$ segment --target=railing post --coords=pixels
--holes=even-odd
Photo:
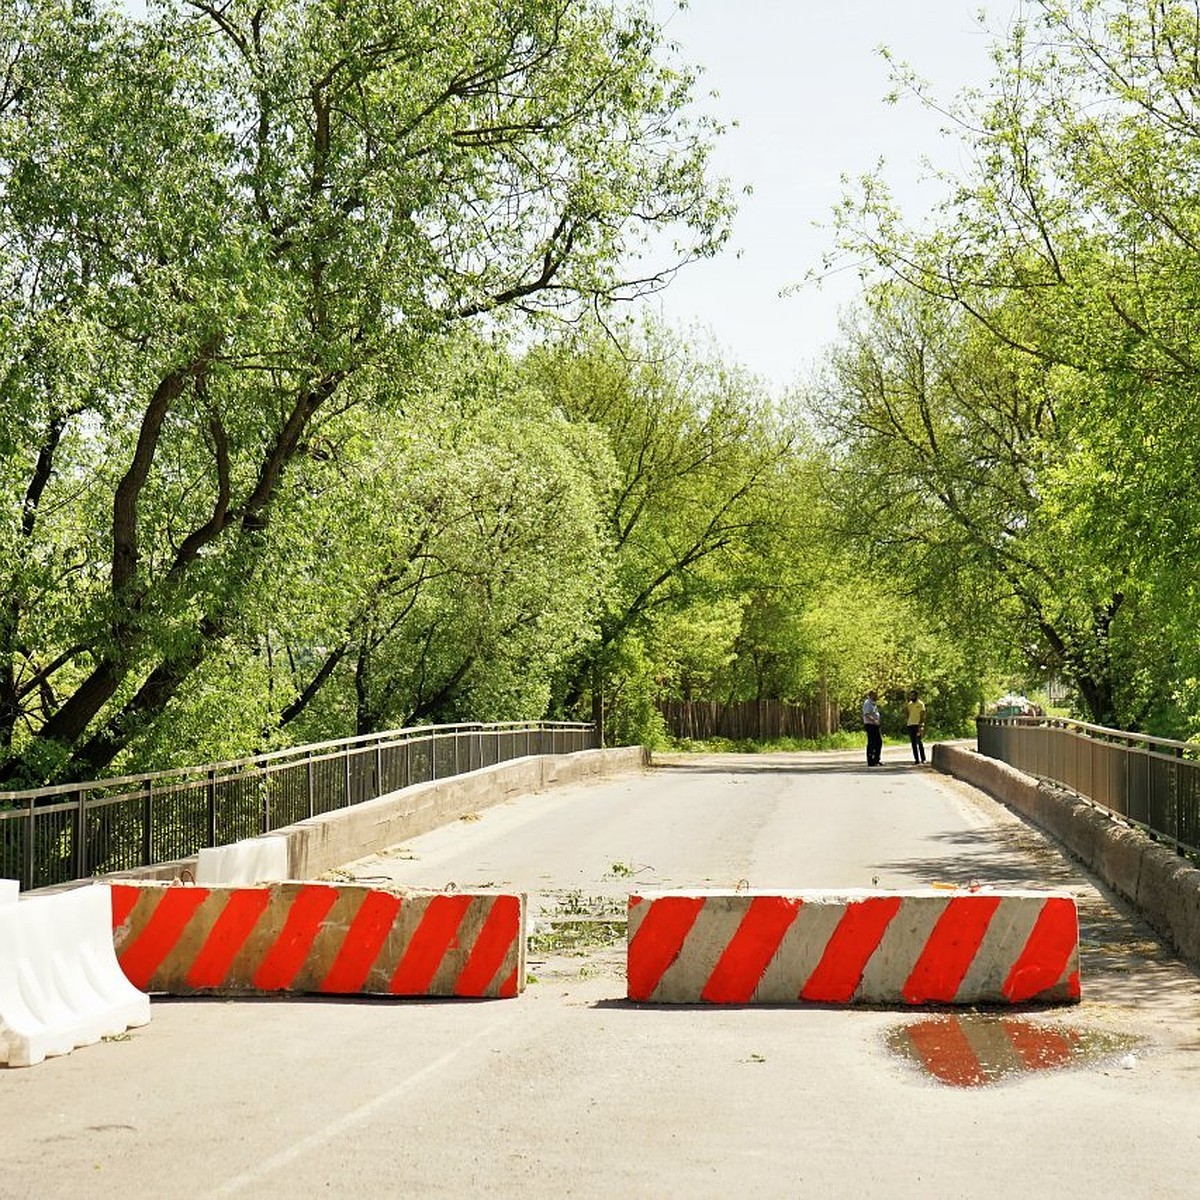
[[[307,813],[309,819],[315,815],[314,767],[311,749],[306,754]]]
[[[375,798],[384,794],[383,775],[383,766],[382,739],[377,739],[375,749],[375,785],[372,790]]]
[[[35,801],[33,797],[29,797],[26,801],[28,809],[23,838],[24,844],[24,853],[21,874],[21,890],[29,890],[33,889],[35,849]]]
[[[433,732],[429,735],[430,753],[430,781],[437,780],[437,733]]]
[[[216,792],[216,770],[209,770],[207,777],[207,846],[211,848],[217,846],[217,815]]]
[[[152,781],[146,780],[146,793],[143,804],[143,839],[141,859],[141,866],[151,866],[154,862],[153,852],[154,824]]]
[[[1122,782],[1122,814],[1128,818],[1132,805],[1132,783],[1130,767],[1133,760],[1134,748],[1130,745],[1125,747],[1121,757],[1120,769]]]
[[[73,862],[74,878],[79,879],[86,878],[88,872],[87,867],[87,858],[86,798],[87,794],[86,789],[80,789],[77,793],[74,820],[75,829],[74,833],[75,839]]]
[[[352,788],[351,775],[351,768],[350,763],[351,751],[347,748],[343,750],[344,776],[344,807],[351,806],[352,801],[351,786]]]
[[[1181,766],[1184,750],[1177,746],[1174,750],[1174,757],[1177,761],[1171,777],[1171,781],[1174,833],[1174,847],[1177,855],[1183,855],[1184,851],[1182,847],[1182,829]]]

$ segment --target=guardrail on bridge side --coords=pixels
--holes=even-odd
[[[1109,728],[1062,718],[1016,716],[977,718],[978,752],[1005,762],[1028,775],[1055,782],[1146,831],[1157,840],[1172,843],[1180,853],[1200,854],[1200,745]]]
[[[0,791],[0,879],[18,880],[22,890],[60,885],[95,875],[131,870],[190,857],[202,850],[254,837],[418,784],[452,777],[526,756],[574,753],[596,747],[595,725],[579,722],[515,722],[422,726],[292,748],[239,760],[83,783],[56,785],[21,791]]]

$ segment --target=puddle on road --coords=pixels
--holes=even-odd
[[[1138,1038],[1120,1033],[1037,1022],[1019,1017],[989,1013],[968,1013],[927,1018],[892,1029],[885,1038],[891,1053],[915,1065],[924,1074],[944,1085],[963,1088],[980,1087],[1025,1074],[1095,1064],[1123,1058],[1143,1044]]]

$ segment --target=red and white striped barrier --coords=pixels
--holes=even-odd
[[[1062,1003],[1079,1001],[1078,920],[1074,898],[1066,895],[1012,891],[919,889],[901,894],[865,891],[768,893],[759,891],[667,892],[629,898],[626,994],[630,1000],[667,1003],[980,1004]]]
[[[516,893],[449,894],[370,888],[360,885],[288,882],[250,887],[206,887],[160,883],[113,884],[112,934],[120,966],[131,982],[147,991],[177,994],[333,993],[408,996],[511,997],[523,990],[525,958],[525,896]]]

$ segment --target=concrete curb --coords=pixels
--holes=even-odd
[[[273,831],[263,838],[284,838],[287,844],[287,877],[292,880],[311,880],[335,868],[390,847],[469,814],[519,796],[538,793],[555,787],[648,769],[650,753],[642,746],[583,751],[571,754],[524,757],[445,779],[422,783],[352,806],[299,822]],[[173,880],[188,872],[195,880],[198,856],[105,876],[109,880]],[[241,847],[261,839],[247,839]]]
[[[933,747],[933,766],[986,792],[1052,835],[1070,854],[1138,911],[1144,920],[1194,969],[1200,969],[1200,870],[1138,829],[1126,825],[1089,802],[969,748],[939,743]]]

